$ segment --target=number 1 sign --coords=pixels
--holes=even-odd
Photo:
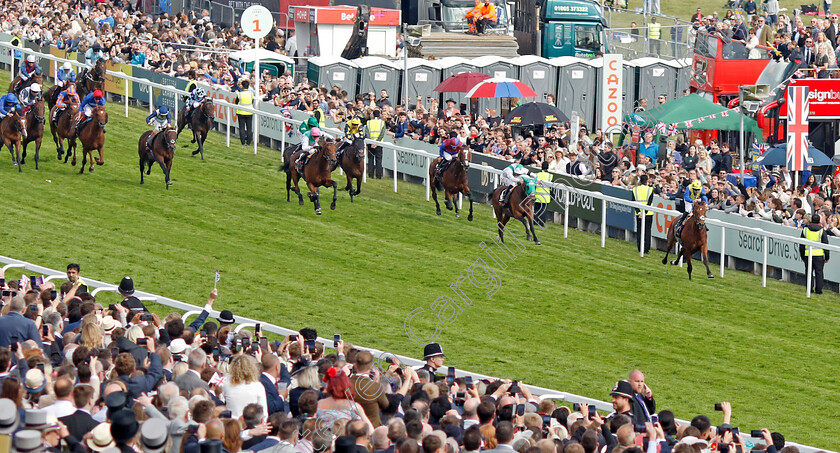
[[[249,7],[242,13],[241,20],[242,28],[245,35],[255,40],[265,37],[271,30],[274,24],[274,20],[272,14],[266,7],[259,5],[254,5]]]

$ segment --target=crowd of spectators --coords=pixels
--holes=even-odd
[[[228,453],[250,452],[283,453],[461,453],[485,451],[495,453],[632,453],[653,452],[699,453],[714,444],[721,453],[745,447],[745,442],[731,423],[731,405],[723,402],[723,424],[714,427],[707,415],[696,416],[689,424],[676,423],[672,411],[660,410],[641,370],[616,383],[610,394],[614,411],[607,416],[584,404],[570,408],[532,394],[527,387],[516,381],[458,378],[444,367],[445,356],[439,344],[425,345],[423,367],[404,367],[395,356],[377,357],[336,337],[326,350],[314,329],[306,328],[279,341],[268,341],[259,329],[235,331],[236,317],[227,309],[208,322],[218,293],[213,289],[201,314],[189,323],[177,312],[159,318],[134,297],[134,282],[127,276],[118,286],[123,302],[105,306],[88,292],[77,265],[70,264],[67,281],[58,285],[33,279],[6,281],[0,273],[3,307],[0,316],[0,442],[11,440],[13,453],[63,452]],[[751,448],[772,453],[797,453],[795,447],[785,446],[783,435],[764,430],[756,434],[763,442]]]

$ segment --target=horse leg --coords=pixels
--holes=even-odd
[[[437,191],[434,184],[431,184],[430,187],[432,197],[436,205],[436,214],[440,216],[441,215],[441,211],[437,195]]]
[[[707,271],[707,277],[710,278],[714,278],[714,276],[710,270],[709,265],[708,253],[708,249],[706,244],[702,244],[704,245],[701,248],[701,252],[702,260],[704,264]]]
[[[139,159],[139,166],[141,178],[141,185],[144,184],[144,177],[145,157],[141,156]]]
[[[675,239],[674,236],[674,232],[672,228],[669,228],[666,237],[667,237],[666,254],[664,258],[662,260],[662,265],[667,264],[669,255]]]
[[[172,164],[172,158],[174,157],[174,153],[173,156],[172,156],[167,159],[163,158],[166,164],[166,172],[167,188],[168,190],[168,186],[173,184],[170,177]]]
[[[89,172],[94,172],[95,159],[94,156],[94,149],[90,149],[86,151],[88,155],[89,165]]]
[[[526,240],[530,241],[532,239],[530,230],[529,229],[529,225],[528,221],[527,216],[523,214],[518,220],[524,225],[526,233]]]
[[[157,158],[157,162],[160,166],[165,177],[166,189],[168,190],[170,183],[169,176],[169,172],[164,161],[164,159],[161,155],[161,157]]]
[[[299,175],[295,175],[293,182],[294,186],[294,192],[298,195],[299,199],[299,205],[303,207],[304,203],[303,197],[298,184],[300,176]]]
[[[452,192],[452,197],[456,218],[460,218],[460,212],[457,200],[457,196],[456,195],[460,192],[454,191],[456,192]]]
[[[69,140],[70,140],[70,145],[68,145],[68,153],[66,158],[65,159],[65,164],[67,161],[67,157],[68,159],[71,155],[71,150],[72,152],[72,158],[71,165],[74,166],[76,165],[77,150],[77,146],[76,139],[71,137]]]
[[[316,215],[321,215],[322,211],[321,210],[319,196],[318,188],[314,186],[311,182],[307,182],[307,186],[310,191],[308,195],[310,199],[314,205]]]
[[[21,147],[20,142],[16,142],[15,144],[15,148],[17,156],[18,168],[19,172],[22,172],[21,153]]]
[[[96,165],[102,166],[104,163],[103,145],[98,148],[99,158],[96,162]],[[91,155],[91,162],[93,162],[93,155]]]
[[[290,202],[291,182],[291,176],[290,171],[286,171],[286,182],[287,198],[287,202]]]
[[[338,185],[335,181],[331,179],[327,181],[332,185],[334,191],[332,203],[331,202],[330,208],[331,210],[335,210],[336,206],[337,196],[337,189]]]
[[[39,154],[42,141],[42,137],[35,139],[35,147],[36,145],[35,156],[36,170],[40,169],[39,168]]]
[[[468,221],[472,221],[473,219],[473,200],[471,196],[471,193],[467,187],[465,193],[468,199],[469,203],[469,210]]]
[[[25,159],[27,154],[28,142],[22,142],[22,154],[20,160],[20,164],[23,165],[25,164]]]
[[[448,211],[449,210],[453,210],[453,207],[451,199],[451,193],[448,189],[444,189],[445,193],[445,205]]]
[[[11,156],[13,165],[18,165],[16,158],[15,160],[14,148],[13,150],[13,145],[11,142],[7,144],[8,149],[9,149]]]
[[[497,223],[500,242],[504,243],[504,237],[503,239],[504,230],[506,223],[510,220],[510,216],[506,214],[501,214],[501,208],[497,214],[498,223]]]
[[[87,163],[87,151],[84,147],[84,144],[83,147],[82,153],[83,159],[81,164],[80,173],[81,174],[85,173],[84,172],[85,167]]]
[[[355,195],[359,195],[361,191],[362,175],[360,174],[355,177],[357,185],[357,187],[355,191]]]
[[[528,217],[528,222],[530,229],[531,234],[533,238],[535,245],[541,245],[541,243],[537,238],[534,228],[534,218],[533,211],[531,211],[527,217]]]
[[[683,247],[683,255],[687,265],[687,269],[689,278],[689,280],[691,280],[692,268],[693,270],[691,255],[692,255],[691,250],[687,247]]]
[[[199,151],[201,159],[202,160],[204,160],[204,149],[203,145],[205,141],[207,136],[207,132],[205,131],[201,131],[198,136],[199,140]]]

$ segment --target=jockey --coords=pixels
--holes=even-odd
[[[74,85],[70,85],[66,90],[60,92],[58,96],[53,114],[53,121],[60,116],[60,115],[68,106],[68,105],[73,103],[78,104],[81,102]]]
[[[38,83],[33,83],[20,91],[19,98],[20,103],[24,108],[26,110],[34,104],[37,100],[41,98],[41,87]]]
[[[500,196],[499,204],[503,206],[507,203],[507,196],[512,188],[520,183],[523,177],[527,176],[534,177],[525,167],[518,163],[514,163],[504,169],[501,176],[501,185],[503,186],[507,185],[507,189],[503,190]]]
[[[16,112],[19,113],[22,108],[18,100],[17,96],[13,93],[8,93],[0,97],[0,116],[13,116]]]
[[[99,59],[105,58],[105,55],[102,51],[100,43],[94,43],[92,47],[88,49],[85,53],[85,63],[91,66],[95,65]]]
[[[57,79],[56,85],[61,87],[65,87],[68,82],[76,82],[76,74],[71,63],[69,62],[65,62],[62,67],[58,70],[56,75]]]
[[[307,161],[317,150],[316,144],[322,134],[320,128],[315,125],[301,135],[301,150],[303,151],[299,157],[297,163],[298,167],[302,169],[305,165]],[[314,120],[314,117],[310,118]]]
[[[457,132],[451,131],[449,134],[449,138],[442,142],[439,149],[441,160],[438,162],[436,171],[439,175],[447,168],[449,164],[459,153],[463,145],[458,136]]]
[[[159,131],[164,130],[170,127],[171,119],[171,114],[169,111],[167,106],[161,106],[145,119],[148,125],[153,126],[155,131]]]
[[[693,203],[699,199],[705,202],[708,202],[704,188],[699,180],[695,180],[689,184],[685,191],[684,197],[685,209],[678,223],[683,226],[688,216],[693,210]]]
[[[99,106],[104,106],[106,102],[104,97],[104,93],[100,90],[95,90],[95,91],[86,95],[79,107],[79,113],[77,119],[76,130],[77,136],[81,130],[92,118],[92,113],[95,108]],[[82,114],[84,118],[82,122]],[[104,127],[103,128],[103,132],[105,132]]]
[[[26,57],[25,63],[21,65],[19,72],[20,80],[17,85],[20,86],[25,82],[29,80],[33,75],[37,74],[41,74],[41,68],[37,63],[34,55],[31,54]]]
[[[362,125],[361,121],[356,115],[353,118],[349,120],[345,126],[344,134],[345,134],[343,142],[341,148],[352,145],[356,138],[364,138],[365,134]]]
[[[191,118],[192,111],[197,108],[201,106],[203,102],[207,99],[207,94],[205,90],[200,87],[196,87],[190,94],[187,101],[186,106],[186,110],[185,121],[189,122]]]

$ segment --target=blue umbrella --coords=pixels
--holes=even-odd
[[[782,143],[773,147],[767,151],[756,160],[756,164],[768,166],[774,165],[786,166],[786,144]],[[809,146],[807,164],[813,166],[832,166],[836,165],[827,155],[813,146]]]

